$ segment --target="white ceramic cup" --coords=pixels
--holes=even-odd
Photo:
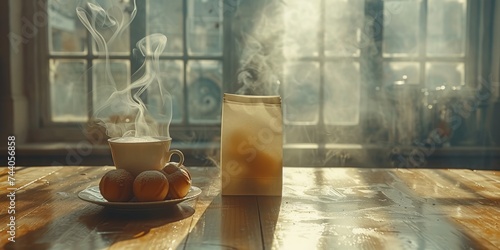
[[[111,151],[114,164],[117,169],[124,169],[136,176],[142,172],[148,170],[161,170],[170,160],[171,156],[175,154],[179,156],[179,163],[183,165],[184,159],[184,154],[179,150],[174,149],[170,150],[172,138],[168,137],[153,137],[155,141],[140,141],[136,142],[120,141],[119,138],[110,138],[108,141]]]

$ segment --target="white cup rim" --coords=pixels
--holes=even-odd
[[[160,142],[171,141],[172,139],[171,137],[163,136],[151,136],[151,137],[160,140],[158,141],[139,142],[130,142],[133,143],[141,144],[144,143],[149,143]],[[109,138],[108,141],[110,143],[124,143],[124,142],[116,142],[116,140],[117,140],[124,137],[111,137],[113,138]]]

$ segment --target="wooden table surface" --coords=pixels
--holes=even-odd
[[[214,167],[191,167],[194,185],[202,189],[202,194],[197,199],[160,211],[145,213],[122,213],[80,200],[77,196],[79,191],[97,184],[101,176],[113,167],[57,167],[17,167],[15,174],[15,242],[8,241],[10,217],[8,210],[11,205],[7,169],[3,167],[0,172],[0,247],[6,249],[170,249],[393,249],[500,249],[500,171],[447,170],[443,169],[367,169],[345,168],[284,168],[283,197],[264,197],[220,196],[219,169]]]

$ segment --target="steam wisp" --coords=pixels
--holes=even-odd
[[[242,23],[234,27],[234,31],[239,30],[239,42],[241,53],[240,68],[238,72],[237,81],[242,87],[235,92],[238,94],[263,95],[278,95],[280,83],[279,76],[281,72],[280,66],[283,61],[283,55],[282,51],[283,43],[281,38],[284,33],[284,27],[275,23],[279,23],[283,15],[282,11],[283,9],[282,3],[269,2],[264,2],[265,5],[256,20],[251,27],[241,27]],[[243,10],[235,14],[244,16]]]
[[[88,30],[96,42],[99,52],[103,52],[105,57],[105,82],[99,82],[95,90],[105,100],[102,104],[94,108],[94,118],[98,120],[99,124],[106,128],[106,133],[111,137],[141,137],[164,136],[169,137],[169,126],[172,116],[172,98],[159,77],[159,57],[166,46],[167,38],[161,34],[152,34],[140,40],[136,45],[137,49],[133,53],[144,59],[141,67],[134,75],[132,83],[124,88],[118,89],[110,68],[109,48],[120,35],[131,23],[137,12],[135,1],[132,3],[129,22],[122,11],[117,11],[118,15],[113,16],[109,10],[120,7],[114,4],[107,11],[96,2],[88,0],[82,3],[76,10],[79,19]],[[143,97],[148,94],[155,95],[154,109],[143,101]],[[112,31],[110,38],[106,39],[104,33]]]

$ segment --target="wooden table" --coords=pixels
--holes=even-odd
[[[194,185],[202,188],[202,194],[197,199],[160,212],[140,214],[118,212],[82,201],[77,196],[78,192],[97,183],[102,175],[113,167],[57,167],[17,167],[15,174],[15,242],[8,241],[10,217],[8,210],[10,202],[6,167],[0,171],[0,200],[1,218],[0,247],[7,249],[158,249],[180,248],[193,249],[421,249],[500,249],[500,172],[486,171],[431,169],[367,169],[345,168],[285,168],[283,197],[262,197],[220,196],[219,168],[190,168],[194,179]]]

